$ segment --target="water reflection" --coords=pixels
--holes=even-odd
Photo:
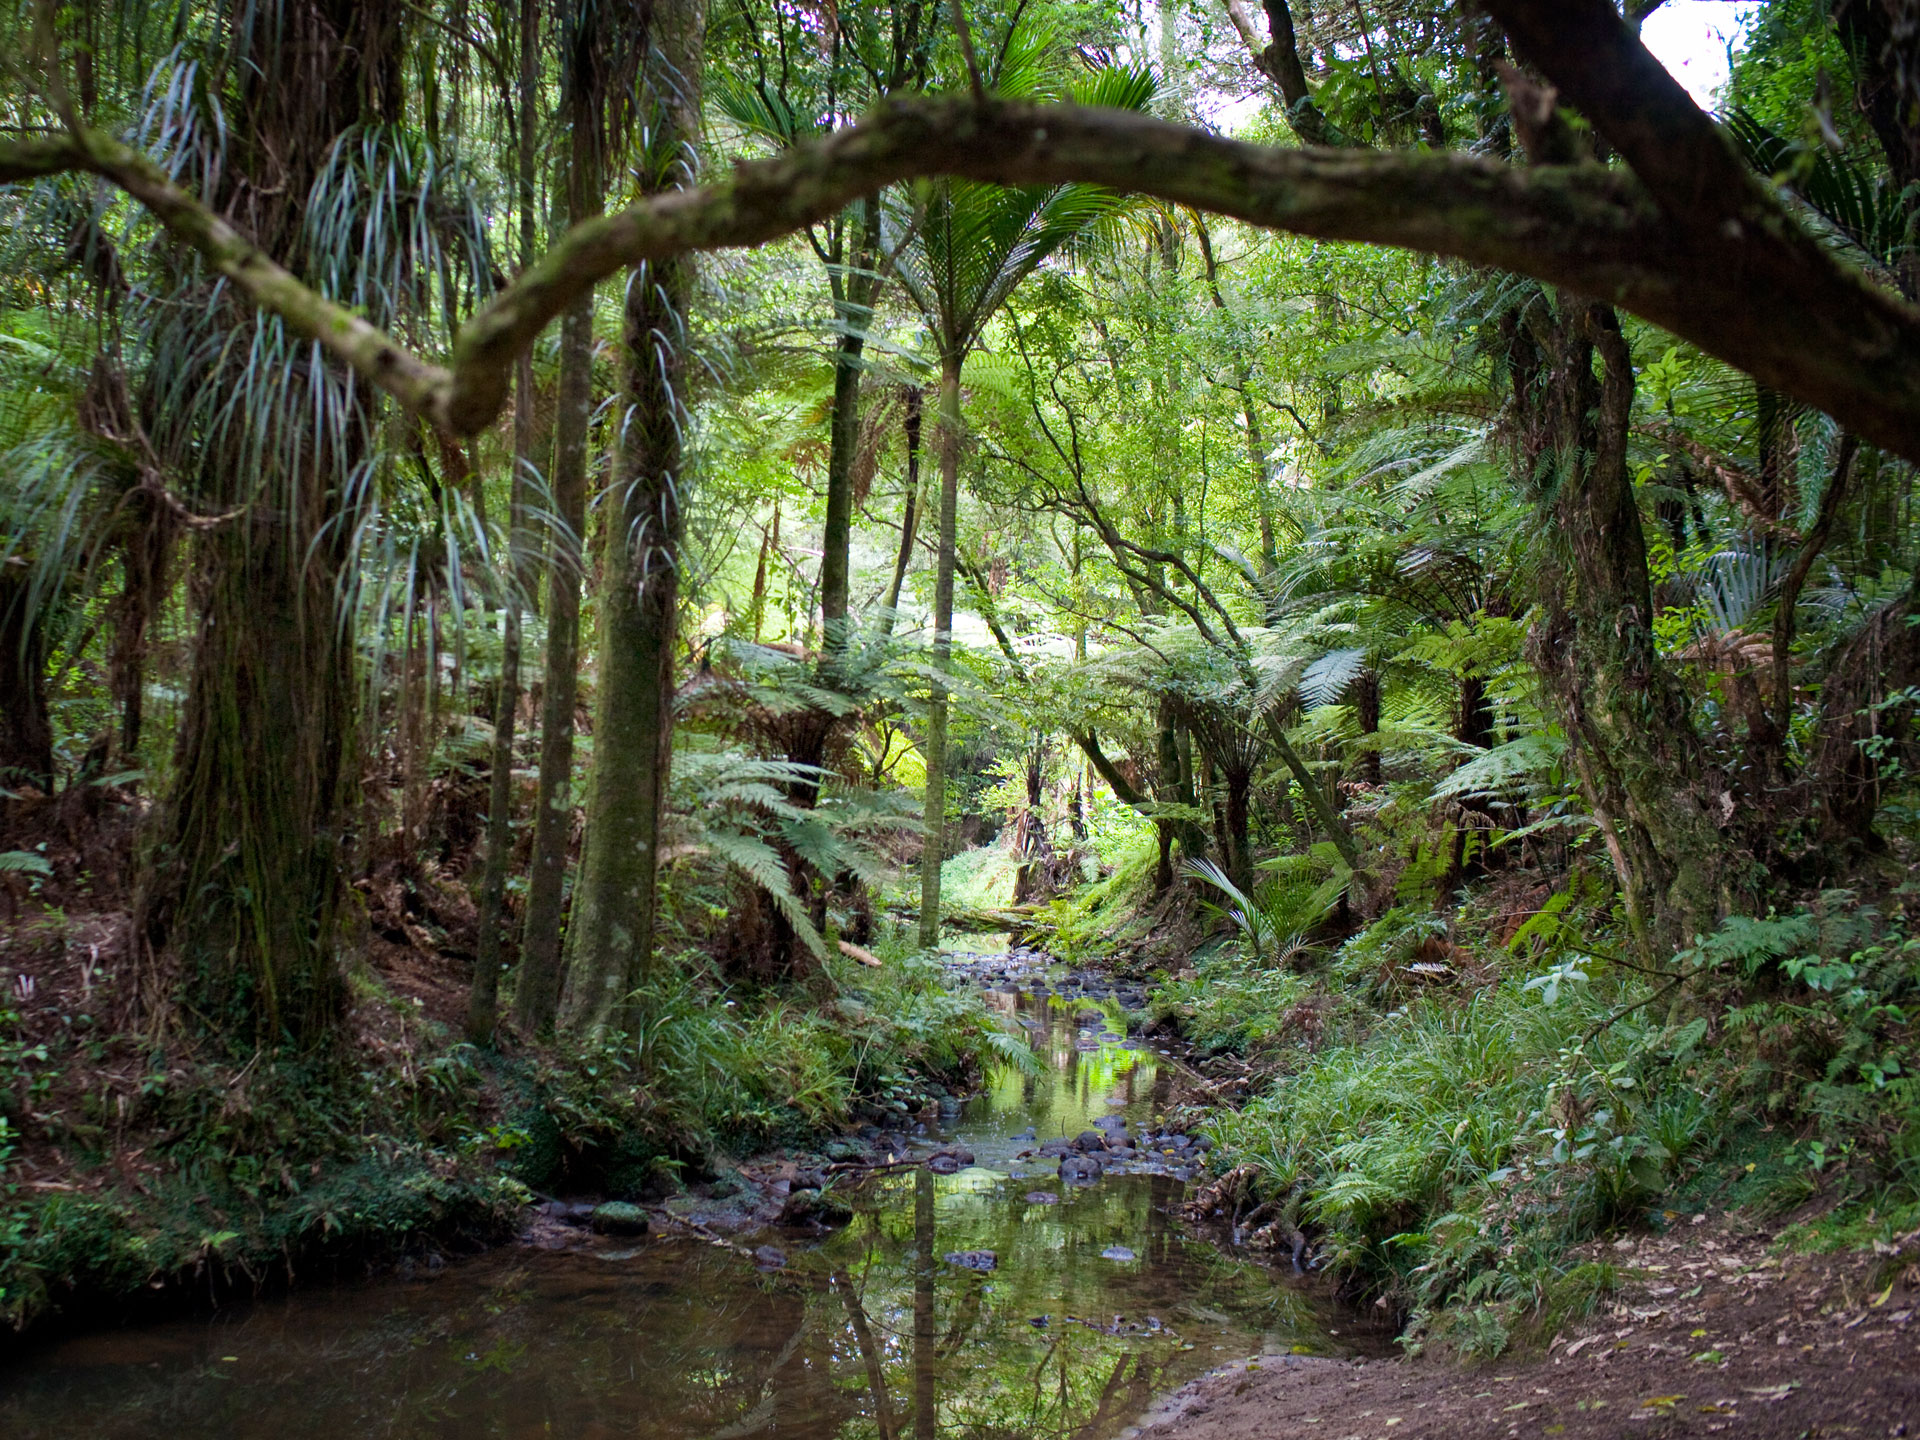
[[[1003,1073],[954,1120],[949,1136],[974,1151],[979,1164],[946,1177],[921,1169],[876,1179],[859,1194],[856,1221],[815,1244],[770,1234],[790,1255],[787,1269],[763,1273],[739,1252],[679,1240],[565,1253],[507,1250],[457,1265],[430,1279],[333,1289],[189,1322],[71,1340],[0,1372],[0,1435],[120,1437],[615,1436],[665,1440],[739,1440],[758,1435],[844,1440],[934,1440],[941,1436],[1106,1440],[1137,1418],[1153,1396],[1237,1354],[1326,1344],[1311,1302],[1269,1273],[1184,1238],[1174,1219],[1184,1186],[1173,1174],[1113,1174],[1086,1188],[1062,1186],[1043,1161],[1016,1158],[1037,1139],[1076,1134],[1115,1113],[1144,1129],[1165,1103],[1170,1070],[1155,1054],[1122,1044],[1081,999],[1004,993],[995,1002],[1026,1021],[1042,1074]],[[969,1269],[946,1256],[992,1251],[992,1269]]]

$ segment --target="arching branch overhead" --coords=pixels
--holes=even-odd
[[[1920,313],[1819,246],[1759,181],[1727,169],[1738,161],[1686,95],[1653,94],[1648,115],[1634,110],[1652,58],[1616,17],[1612,35],[1589,10],[1612,12],[1599,0],[1565,8],[1500,0],[1493,7],[1523,46],[1639,168],[1639,176],[1591,163],[1523,168],[1461,153],[1259,147],[1136,113],[953,97],[889,99],[858,125],[764,161],[742,163],[703,188],[661,195],[573,230],[463,328],[445,364],[428,361],[298,282],[132,149],[93,132],[0,147],[0,182],[79,169],[113,180],[250,295],[409,406],[459,434],[484,428],[504,404],[514,357],[577,296],[620,269],[692,250],[758,245],[823,219],[876,188],[911,177],[944,174],[1012,185],[1094,182],[1309,237],[1392,246],[1510,270],[1608,301],[1662,326],[1783,392],[1829,412],[1866,439],[1920,460]],[[1589,30],[1612,38],[1584,49]]]

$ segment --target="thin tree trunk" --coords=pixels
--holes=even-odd
[[[938,945],[940,927],[941,867],[944,859],[948,698],[945,676],[950,663],[957,539],[958,476],[961,440],[960,394],[961,356],[953,355],[945,358],[940,381],[939,408],[941,485],[932,658],[934,672],[925,755],[927,782],[924,816],[925,835],[918,939],[922,948],[931,949]]]
[[[1298,784],[1313,816],[1349,867],[1355,870],[1361,869],[1361,859],[1357,844],[1339,809],[1330,798],[1325,789],[1311,773],[1286,735],[1285,727],[1277,717],[1270,713],[1265,717],[1268,735],[1280,757]]]
[[[688,483],[682,449],[688,307],[692,296],[693,260],[686,256],[640,267],[628,279],[624,309],[625,392],[599,603],[599,654],[587,841],[574,903],[564,1017],[570,1030],[592,1034],[629,1027],[635,1017],[634,993],[651,978],[657,905],[658,850],[671,756],[679,553]],[[655,5],[643,84],[649,114],[643,169],[649,189],[662,192],[686,181],[685,154],[697,139],[703,5],[694,0]]]
[[[516,366],[502,670],[495,707],[485,865],[479,906],[477,955],[466,1024],[468,1039],[477,1044],[490,1043],[498,1020],[498,990],[505,936],[505,889],[512,848],[512,779],[515,730],[521,690],[521,603],[528,584],[524,552],[525,479],[534,459],[534,398],[531,351],[522,351]],[[535,122],[540,7],[536,0],[521,0],[519,23],[519,65],[517,150],[520,257],[523,269],[533,264],[535,243]]]
[[[937,1440],[935,1349],[937,1339],[935,1305],[936,1257],[936,1218],[934,1176],[922,1166],[915,1171],[914,1217],[915,1245],[911,1356],[914,1376],[913,1440]]]
[[[844,648],[849,604],[854,459],[858,448],[860,387],[863,350],[879,280],[874,253],[879,241],[879,208],[876,200],[861,203],[858,215],[848,223],[857,236],[846,277],[836,285],[841,293],[835,310],[842,329],[835,351],[835,385],[830,431],[825,522],[820,580],[824,653],[831,658]]]
[[[1240,397],[1258,516],[1264,574],[1271,575],[1278,567],[1277,538],[1268,467],[1267,444],[1255,401],[1251,366],[1238,336],[1229,338],[1229,347]],[[1218,280],[1217,264],[1208,227],[1195,215],[1196,234],[1201,248],[1210,295],[1215,308],[1224,315],[1231,313]]]
[[[875,1342],[870,1323],[853,1288],[846,1269],[836,1269],[831,1276],[831,1284],[842,1300],[866,1373],[869,1392],[873,1400],[875,1424],[879,1440],[896,1440],[897,1430],[886,1380],[882,1350]]]
[[[779,546],[780,504],[776,498],[770,522],[763,529],[750,606],[753,642],[760,643],[763,634],[770,561]]]
[[[572,786],[574,725],[578,698],[579,634],[586,514],[586,455],[592,404],[592,302],[590,297],[569,309],[562,320],[552,492],[558,527],[549,562],[547,594],[547,643],[543,689],[541,748],[532,861],[519,980],[515,996],[516,1022],[528,1034],[541,1035],[553,1026],[562,984],[564,883],[573,819]]]
[[[880,619],[883,634],[890,636],[894,628],[905,577],[910,566],[917,529],[923,393],[919,387],[908,387],[904,428],[907,457],[907,486],[902,525],[902,535],[894,569]]]

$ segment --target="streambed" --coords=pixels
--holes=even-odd
[[[762,1435],[831,1440],[933,1440],[935,1434],[1108,1440],[1138,1418],[1156,1396],[1230,1359],[1261,1352],[1343,1353],[1338,1316],[1287,1277],[1185,1235],[1176,1218],[1196,1156],[1181,1147],[1137,1144],[1162,1134],[1175,1063],[1125,1034],[1117,1008],[1135,997],[1017,956],[958,955],[955,962],[1030,1039],[1038,1073],[1009,1069],[908,1148],[970,1152],[972,1162],[944,1175],[924,1166],[874,1176],[852,1191],[853,1223],[818,1237],[785,1229],[741,1236],[735,1249],[687,1238],[599,1239],[553,1251],[511,1246],[424,1276],[329,1288],[186,1320],[71,1339],[0,1369],[0,1435],[129,1437],[598,1436],[731,1440]],[[1092,1134],[1135,1139],[1094,1177],[1061,1177],[1045,1143]],[[754,1263],[754,1247],[777,1247],[785,1264]]]

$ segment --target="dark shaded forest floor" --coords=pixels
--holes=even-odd
[[[1732,1219],[1584,1247],[1619,1269],[1624,1281],[1595,1315],[1562,1331],[1545,1353],[1517,1353],[1464,1370],[1442,1357],[1341,1362],[1305,1356],[1272,1355],[1226,1367],[1170,1396],[1140,1427],[1141,1440],[1435,1440],[1477,1437],[1739,1436],[1767,1440],[1795,1437],[1920,1435],[1920,1231],[1887,1254],[1800,1255],[1780,1253],[1768,1232],[1745,1229]]]
[[[11,1012],[13,1038],[0,1053],[0,1082],[10,1093],[0,1101],[14,1115],[14,1182],[33,1192],[100,1192],[123,1186],[138,1191],[165,1167],[151,1151],[176,1126],[157,1103],[151,1052],[159,1018],[143,1004],[132,913],[135,832],[143,807],[116,790],[83,813],[68,813],[59,800],[14,816],[0,847],[30,848],[48,858],[55,875],[41,882],[10,874],[0,903],[0,1011]],[[476,940],[474,904],[453,870],[420,865],[403,874],[388,865],[357,887],[361,963],[350,973],[345,1053],[349,1064],[406,1075],[457,1033],[465,1010]],[[198,1081],[193,1048],[175,1045],[171,1083]],[[245,1072],[227,1077],[242,1092]]]

